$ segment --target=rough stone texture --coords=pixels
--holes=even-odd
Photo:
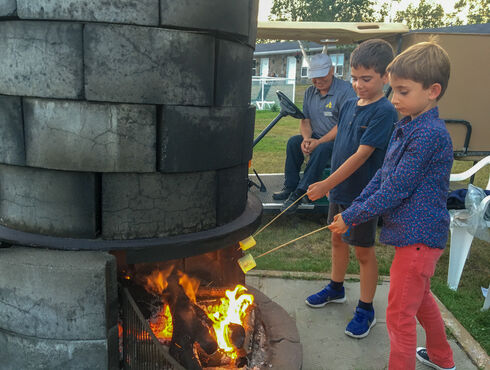
[[[297,342],[291,342],[287,340],[284,340],[279,342],[271,344],[270,349],[272,353],[271,358],[272,367],[277,369],[290,370],[297,370],[302,369],[302,347],[301,343]]]
[[[24,106],[26,149],[27,166],[66,170],[102,172],[154,172],[156,168],[156,110],[154,106],[100,104],[81,102],[49,100],[25,99]]]
[[[253,151],[254,132],[255,124],[255,120],[256,110],[255,106],[250,105],[248,109],[247,114],[247,123],[245,127],[244,136],[244,141],[245,145],[243,147],[242,158],[243,162],[247,163],[252,159]]]
[[[2,370],[37,370],[41,369],[46,370],[84,370],[88,369],[95,370],[117,369],[119,367],[109,363],[109,357],[107,345],[108,340],[67,341],[51,339],[27,337],[22,336],[0,330],[0,350],[1,366]]]
[[[128,102],[133,103],[184,105],[212,105],[214,85],[214,40],[211,36],[181,31],[132,26],[87,24],[84,31],[86,94],[87,100]]]
[[[239,216],[244,210],[247,199],[248,181],[248,168],[247,163],[236,167],[220,170],[217,172],[218,176],[218,189],[217,212],[217,224],[222,225],[232,221]]]
[[[172,26],[197,29],[222,31],[242,35],[248,37],[249,29],[250,13],[251,9],[250,4],[250,0],[181,0],[177,1],[173,0],[161,0],[161,24],[165,26]]]
[[[0,329],[25,336],[63,340],[102,340],[107,338],[108,330],[117,324],[117,297],[116,262],[113,256],[104,252],[89,252],[59,251],[20,247],[0,249],[0,313]]]
[[[18,97],[0,96],[0,163],[19,165],[25,165],[24,135],[23,128],[22,112],[21,99]]]
[[[82,29],[82,24],[57,22],[15,21],[0,22],[0,83],[0,94],[57,98],[80,98],[82,94],[83,80]]]
[[[251,3],[251,18],[249,26],[249,35],[248,44],[254,48],[255,48],[256,42],[257,31],[258,19],[259,4],[259,0],[252,0]]]
[[[235,166],[244,162],[242,156],[246,146],[251,145],[246,136],[247,126],[250,126],[248,108],[218,108],[175,106],[164,106],[161,121],[159,125],[159,170],[163,172],[184,172],[210,170]]]
[[[283,319],[289,315],[281,306],[272,301],[264,304],[261,308],[261,312],[263,320],[266,326],[266,329],[269,334],[268,339],[272,342],[279,342],[285,340],[292,342],[299,343],[300,339],[297,328],[293,320],[285,320]]]
[[[216,175],[214,171],[205,172],[180,174],[103,174],[102,181],[102,237],[106,239],[117,239],[150,238],[184,234],[210,229],[216,226]]]
[[[6,165],[0,165],[0,224],[10,228],[23,231],[56,236],[95,238],[96,232],[95,175],[91,173],[64,172]]]
[[[16,11],[17,3],[16,5],[16,0],[0,0],[0,17],[8,16],[12,16],[15,15]]]
[[[219,106],[246,106],[250,104],[251,98],[251,89],[252,71],[251,64],[253,56],[253,49],[246,45],[220,39],[217,44],[216,73],[216,93],[215,104]]]
[[[47,19],[70,20],[121,23],[127,23],[145,25],[158,25],[159,0],[49,0],[17,0],[18,14],[20,18],[31,19]]]

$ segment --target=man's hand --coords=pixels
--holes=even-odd
[[[311,141],[312,139],[310,138],[308,139],[303,139],[302,143],[301,144],[301,148],[302,152],[306,155],[309,155],[310,153],[309,146],[310,148]]]
[[[321,144],[321,142],[317,139],[311,139],[310,142],[308,149],[310,154],[315,150],[317,146]]]
[[[341,215],[340,213],[336,215],[335,215],[333,221],[328,228],[333,232],[335,233],[342,234],[346,233],[348,229],[348,227],[343,220]]]
[[[331,189],[330,189],[326,180],[322,180],[324,181],[317,182],[309,186],[307,191],[307,195],[310,200],[314,201],[323,197],[324,196],[328,196],[328,194]]]

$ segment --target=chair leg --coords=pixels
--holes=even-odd
[[[484,304],[481,310],[484,311],[489,309],[490,307],[490,283],[488,288],[487,295],[485,299]]]
[[[450,289],[456,291],[458,287],[460,279],[468,254],[474,236],[467,232],[466,228],[458,227],[451,227],[450,255],[449,260],[449,266],[447,283]]]

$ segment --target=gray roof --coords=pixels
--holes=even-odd
[[[486,34],[490,33],[490,23],[483,24],[474,24],[458,26],[454,26],[435,28],[430,28],[413,30],[409,32],[420,32],[425,33],[429,32],[448,33],[457,33],[480,34]]]

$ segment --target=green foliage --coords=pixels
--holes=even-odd
[[[403,11],[398,11],[394,20],[396,22],[403,22],[411,29],[421,29],[426,28],[441,27],[445,25],[444,20],[444,11],[441,5],[439,4],[424,0],[421,0],[416,7],[411,4]]]
[[[344,22],[366,22],[375,21],[375,13],[373,8],[374,2],[370,0],[345,0],[341,1],[329,0],[275,0],[271,10],[272,18],[276,20],[301,21]]]
[[[460,0],[456,2],[455,7],[455,11],[448,16],[452,19],[452,24],[459,25],[464,23],[469,24],[479,24],[488,23],[490,20],[490,14],[489,10],[490,6],[490,0]],[[460,15],[465,12],[469,13],[466,18],[468,19],[464,22],[460,17]]]

